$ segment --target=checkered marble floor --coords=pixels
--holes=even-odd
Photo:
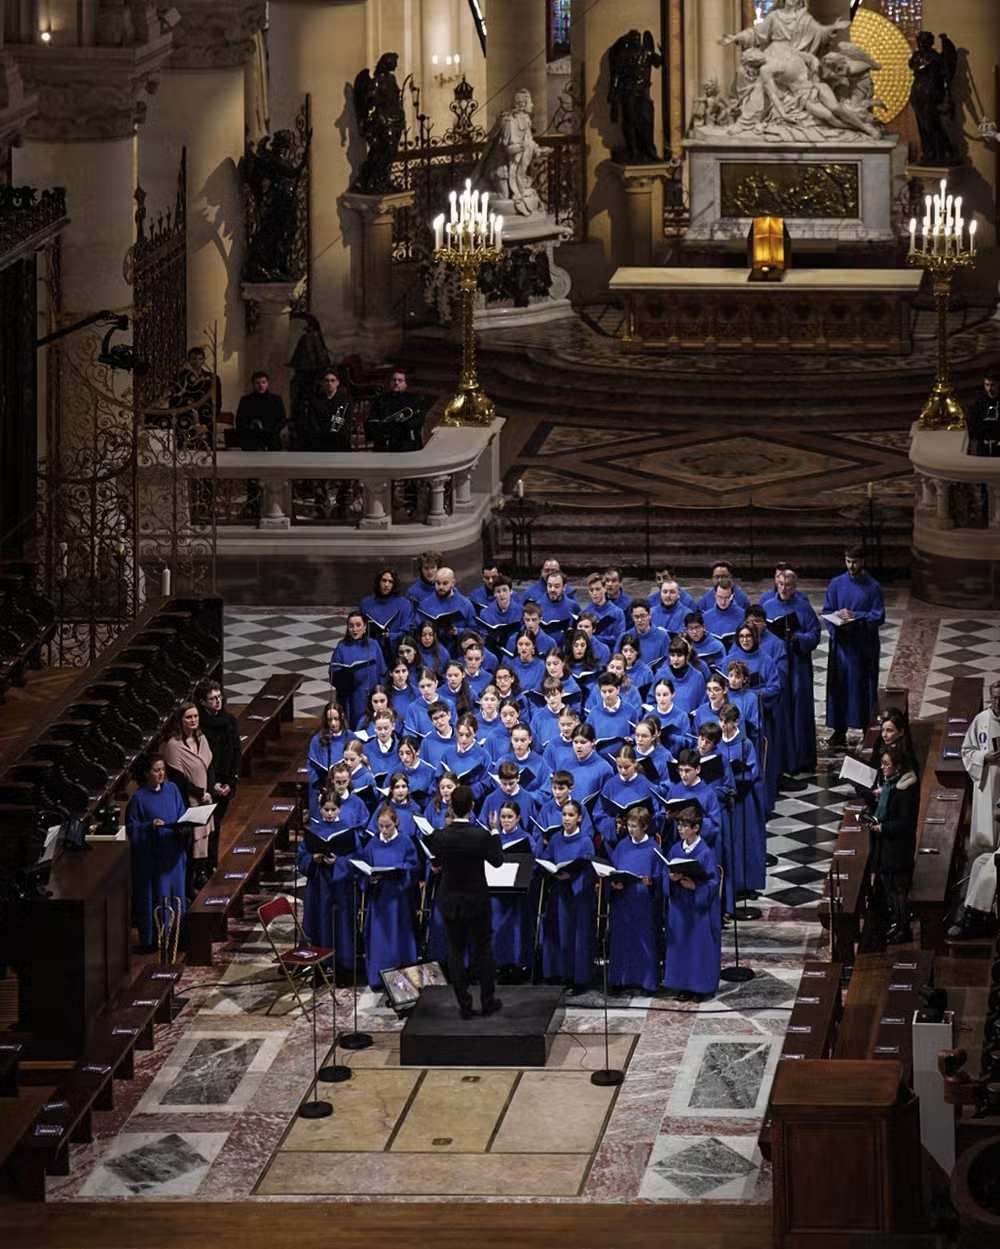
[[[1000,673],[1000,613],[984,612],[980,617],[960,616],[946,618],[940,621],[933,657],[928,672],[920,714],[923,719],[946,712],[953,680],[958,677],[982,676],[985,681]]]
[[[227,611],[225,626],[225,684],[230,702],[247,703],[269,676],[277,672],[300,673],[305,679],[295,702],[297,715],[318,715],[330,695],[328,668],[330,653],[345,631],[346,609],[289,612],[244,609]],[[851,791],[838,785],[835,772],[809,778],[808,788],[779,800],[776,818],[769,823],[768,851],[779,860],[769,871],[766,888],[757,906],[809,907],[819,901],[844,800]],[[892,661],[901,621],[902,604],[898,595],[887,594],[887,620],[882,632],[881,668],[884,681]],[[825,724],[825,688],[828,642],[825,632],[814,658],[817,725]],[[815,608],[822,605],[822,590],[811,585],[807,589]],[[625,583],[629,593],[645,590],[645,583]]]

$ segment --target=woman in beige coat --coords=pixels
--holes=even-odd
[[[202,805],[213,801],[212,751],[206,738],[200,730],[199,708],[192,702],[183,702],[177,709],[168,726],[162,746],[162,752],[172,779],[177,783],[188,806]],[[212,826],[211,822],[193,828],[192,856],[192,884],[196,889],[201,888],[207,878],[207,864],[209,849],[209,838]]]

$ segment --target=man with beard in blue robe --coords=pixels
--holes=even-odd
[[[886,619],[881,585],[865,571],[863,552],[857,546],[845,550],[846,572],[833,579],[828,586],[822,612],[830,637],[827,685],[826,724],[834,730],[832,745],[845,745],[847,728],[865,730],[870,724],[877,701],[880,651],[879,629]]]

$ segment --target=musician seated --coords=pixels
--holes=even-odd
[[[351,435],[353,427],[353,402],[347,389],[343,386],[337,373],[332,368],[323,373],[318,392],[311,399],[305,413],[304,427],[301,431],[300,439],[304,450],[319,452],[345,452],[351,450]]]
[[[409,390],[407,376],[403,369],[397,368],[392,373],[388,390],[377,395],[372,402],[365,424],[366,441],[372,444],[372,450],[386,452],[418,451],[423,446],[422,429],[428,399]]]

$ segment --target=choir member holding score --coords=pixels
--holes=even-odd
[[[167,778],[167,764],[163,755],[154,752],[149,761],[144,783],[135,791],[126,808],[125,823],[131,854],[132,904],[133,921],[139,933],[139,953],[152,953],[156,948],[154,912],[164,899],[183,914],[187,907],[186,886],[188,830],[179,821],[187,806],[177,785]]]

